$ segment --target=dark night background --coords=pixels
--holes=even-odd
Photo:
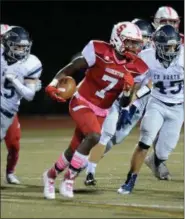
[[[98,39],[108,41],[114,24],[121,21],[129,21],[135,18],[141,18],[148,19],[152,21],[152,17],[160,6],[165,6],[167,5],[173,7],[181,17],[180,31],[184,33],[184,1],[174,1],[103,1],[83,1],[79,2],[67,1],[35,1],[29,2],[19,1],[5,1],[1,3],[1,23],[21,26],[28,30],[32,36],[33,42],[32,53],[36,55],[41,61],[43,65],[43,73],[41,78],[43,82],[43,86],[46,86],[52,79],[58,70],[68,63],[73,55],[82,50],[87,42],[92,39]],[[25,101],[22,102],[20,110],[20,114],[37,114],[41,115],[48,114],[61,114],[68,113],[68,104],[56,103],[46,96],[43,88],[36,96],[34,101],[29,103]],[[78,83],[83,76],[83,73],[78,73],[75,77]]]

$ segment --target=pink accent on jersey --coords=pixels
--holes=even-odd
[[[95,115],[103,117],[106,117],[107,116],[109,111],[107,110],[109,109],[103,109],[93,104],[87,100],[78,93],[76,93],[75,96],[77,98],[84,102],[95,114]]]

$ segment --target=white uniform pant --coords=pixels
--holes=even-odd
[[[129,135],[131,131],[137,124],[142,117],[144,113],[144,111],[148,102],[149,96],[150,95],[147,95],[141,98],[142,99],[137,99],[137,100],[133,102],[133,106],[134,104],[137,108],[137,109],[133,116],[131,120],[131,124],[123,125],[125,126],[118,131],[117,129],[114,138],[114,144],[119,144]]]
[[[149,146],[151,146],[153,143],[158,133],[158,138],[155,147],[156,154],[159,159],[163,160],[167,160],[169,155],[173,150],[177,144],[179,139],[181,130],[184,120],[184,104],[172,106],[168,106],[154,97],[150,96],[150,98],[146,108],[146,111],[141,123],[140,128],[140,141]]]
[[[14,117],[10,118],[9,118],[6,116],[1,112],[1,136],[0,137],[1,141],[5,138],[7,131],[10,126],[13,122]]]
[[[131,123],[126,125],[118,131],[116,130],[119,114],[119,108],[120,110],[119,102],[116,100],[112,106],[110,110],[108,115],[105,120],[102,127],[102,132],[101,134],[100,143],[104,145],[107,145],[108,149],[110,146],[111,148],[113,144],[118,144],[122,142],[126,136],[128,136],[130,132],[141,118],[143,114],[147,103],[149,98],[149,95],[147,95],[142,98],[135,101],[133,103],[137,108],[136,112],[135,113],[132,118]]]

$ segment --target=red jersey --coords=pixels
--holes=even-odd
[[[148,69],[147,65],[139,58],[136,64],[129,62],[125,60],[119,61],[116,57],[114,50],[111,45],[102,41],[90,41],[85,47],[82,52],[82,54],[86,60],[89,66],[84,79],[80,84],[78,91],[80,95],[93,104],[103,109],[108,109],[118,97],[123,90],[126,81],[127,82],[133,83],[133,78],[131,74],[134,73],[133,76],[139,76],[144,74]]]

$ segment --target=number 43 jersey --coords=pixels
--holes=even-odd
[[[141,51],[139,55],[145,62],[148,65],[149,69],[149,74],[148,74],[151,79],[153,83],[153,87],[150,95],[158,99],[163,102],[176,104],[177,103],[183,103],[184,101],[184,48],[185,47],[181,46],[180,52],[176,58],[172,61],[168,68],[163,67],[163,66],[156,58],[155,50],[152,48]]]
[[[22,84],[26,85],[25,79],[37,79],[40,77],[42,69],[42,65],[39,59],[35,56],[30,54],[27,60],[21,62],[19,61],[11,65],[8,65],[4,57],[3,52],[3,48],[1,48],[1,107],[6,110],[13,114],[17,112],[20,104],[20,100],[22,99],[22,96],[18,93],[9,80],[5,78],[5,74],[7,73],[11,73],[17,75],[19,80]]]
[[[88,64],[89,68],[86,73],[85,77],[78,87],[78,93],[84,98],[96,106],[103,109],[108,109],[112,104],[119,96],[124,89],[125,81],[130,80],[137,79],[137,83],[144,78],[143,74],[147,73],[148,67],[140,58],[137,58],[137,65],[135,62],[129,61],[125,59],[121,61],[117,59],[113,48],[111,45],[102,41],[90,41],[85,47],[82,52],[83,57],[85,58]]]

